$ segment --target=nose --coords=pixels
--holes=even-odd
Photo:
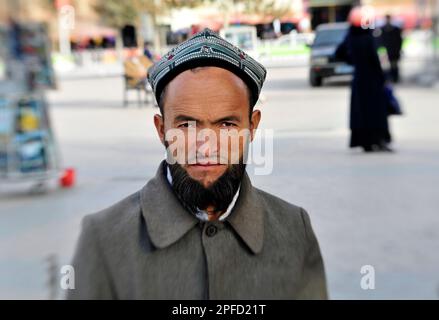
[[[205,128],[200,133],[197,137],[197,142],[196,146],[197,150],[197,157],[201,158],[214,159],[217,157],[218,151],[218,140],[219,138],[217,134],[213,129]]]

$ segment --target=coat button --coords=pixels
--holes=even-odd
[[[208,237],[213,237],[217,232],[217,227],[213,225],[209,225],[206,229],[205,232]]]

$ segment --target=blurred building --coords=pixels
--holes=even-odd
[[[306,4],[303,0],[276,0],[273,6],[269,5],[251,9],[242,2],[236,2],[235,5],[229,6],[222,5],[221,2],[207,2],[203,5],[193,8],[178,8],[170,11],[169,15],[165,17],[160,17],[160,22],[168,28],[167,44],[174,44],[182,41],[192,34],[206,27],[218,31],[229,26],[252,26],[256,27],[258,37],[262,39],[269,39],[276,38],[281,35],[289,33],[294,30],[300,32],[305,31],[309,31],[309,15]]]
[[[100,18],[94,9],[94,6],[97,0],[24,0],[0,0],[0,24],[8,24],[11,18],[20,23],[37,22],[43,22],[47,24],[50,32],[50,39],[54,48],[58,48],[59,34],[60,29],[59,24],[59,9],[64,6],[68,5],[74,7],[74,26],[70,32],[70,40],[74,43],[80,46],[85,46],[102,43],[106,38],[114,39],[117,35],[117,29],[102,25]]]
[[[350,11],[354,5],[358,5],[360,1],[356,0],[304,0],[308,7],[311,17],[311,26],[313,30],[319,25],[325,23],[337,22],[341,22],[346,21]]]
[[[406,28],[432,28],[434,21],[435,6],[439,1],[435,0],[276,0],[274,7],[267,7],[265,11],[251,12],[245,8],[244,2],[235,2],[234,6],[221,4],[233,2],[219,2],[207,1],[203,4],[190,8],[184,8],[180,7],[168,10],[162,15],[157,15],[154,19],[146,12],[142,13],[139,21],[133,22],[138,29],[139,45],[144,41],[155,43],[158,37],[158,43],[172,45],[182,41],[192,34],[203,28],[208,27],[216,31],[229,25],[252,25],[256,27],[258,37],[264,39],[275,38],[282,34],[286,34],[293,30],[302,31],[308,31],[315,28],[322,23],[346,21],[352,7],[359,4],[373,7],[379,20],[383,20],[385,14],[390,13]],[[58,10],[65,5],[70,5],[74,7],[75,14],[74,21],[75,25],[69,35],[73,48],[104,47],[112,47],[119,36],[119,30],[113,27],[103,25],[102,19],[96,11],[95,6],[100,0],[0,0],[0,23],[7,23],[10,17],[23,21],[43,21],[48,23],[53,47],[58,48],[59,37]]]
[[[311,25],[313,29],[320,24],[325,23],[346,21],[349,13],[352,7],[358,5],[368,6],[372,7],[379,21],[387,14],[392,14],[400,24],[409,29],[420,27],[430,27],[435,13],[435,6],[438,0],[303,0],[307,7],[311,16]]]

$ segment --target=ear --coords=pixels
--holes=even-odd
[[[156,130],[163,145],[164,145],[165,139],[164,121],[162,116],[158,114],[155,114],[154,117],[154,124],[156,128]]]
[[[261,118],[261,114],[260,110],[254,110],[252,113],[250,121],[250,127],[251,137],[251,141],[253,141],[254,137],[255,134],[259,124]]]

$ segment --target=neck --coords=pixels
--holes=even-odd
[[[215,221],[219,219],[219,217],[225,212],[218,211],[212,206],[208,206],[205,210],[208,216],[208,220],[211,221]]]

